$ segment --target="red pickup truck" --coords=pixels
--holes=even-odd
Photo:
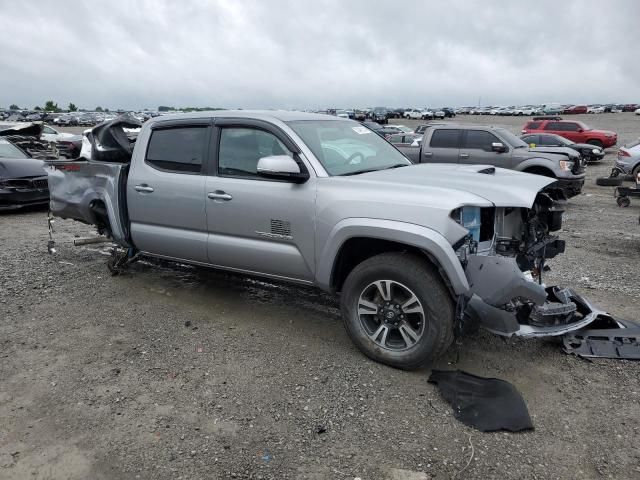
[[[573,141],[577,143],[586,143],[605,148],[613,146],[617,143],[617,133],[609,131],[593,129],[582,122],[565,120],[534,120],[526,123],[522,130],[522,134],[539,133],[549,133],[556,134]]]

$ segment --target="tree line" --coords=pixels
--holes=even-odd
[[[57,103],[52,100],[47,100],[43,108],[37,105],[32,110],[38,111],[42,111],[58,113],[63,111],[63,109],[59,107]],[[69,103],[67,110],[69,112],[74,112],[78,111],[78,107],[73,103]],[[96,112],[109,112],[109,108],[105,108],[98,106],[93,110]],[[28,110],[20,108],[17,104],[11,104],[9,108],[11,110]]]

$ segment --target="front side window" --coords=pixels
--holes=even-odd
[[[221,133],[219,149],[218,174],[224,176],[249,177],[257,177],[257,166],[259,159],[268,156],[287,155],[292,157],[293,155],[280,140],[270,133],[262,130],[251,128],[237,128],[223,128]]]
[[[364,126],[352,121],[326,120],[303,120],[287,122],[288,124],[309,148],[330,175],[350,175],[393,167],[411,165],[411,162],[388,142]]]
[[[578,131],[580,127],[579,126],[579,125],[575,123],[570,122],[568,123],[560,123],[560,130],[565,131]]]
[[[492,143],[502,143],[496,136],[488,132],[479,130],[468,130],[466,136],[463,148],[472,149],[478,149],[486,151],[492,151]]]
[[[177,173],[201,173],[206,148],[206,142],[208,130],[206,126],[182,127],[159,129],[153,131],[147,151],[146,162],[152,166],[159,169]]]
[[[457,149],[460,148],[459,138],[460,136],[460,130],[454,129],[438,129],[433,132],[430,142],[430,147],[435,148],[453,148]]]

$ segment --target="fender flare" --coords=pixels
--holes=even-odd
[[[421,249],[432,257],[439,265],[456,295],[465,294],[470,288],[463,268],[450,243],[441,234],[434,230],[414,224],[396,221],[366,218],[348,218],[337,223],[331,231],[317,260],[316,282],[322,289],[329,291],[331,287],[331,279],[338,253],[348,239],[358,237],[366,237],[397,242]]]
[[[556,172],[560,166],[555,162],[551,160],[541,157],[535,157],[526,160],[523,162],[517,165],[516,169],[521,172],[528,173],[523,171],[527,169],[534,167],[544,168],[548,170],[555,175],[553,178],[557,178]]]

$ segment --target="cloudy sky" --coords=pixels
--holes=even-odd
[[[576,0],[431,1],[315,0],[311,1],[247,0],[130,0],[88,1],[0,0],[0,107],[43,105],[50,97],[65,107],[70,101],[83,108],[105,107],[137,109],[161,105],[260,108],[318,108],[322,107],[478,105],[480,97],[482,105],[537,103],[640,102],[640,27],[640,0]]]

